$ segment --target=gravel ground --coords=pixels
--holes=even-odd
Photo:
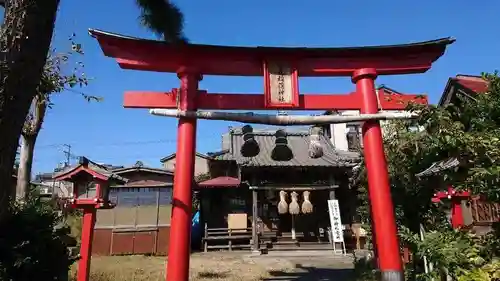
[[[222,253],[192,254],[191,261],[190,281],[216,281],[220,280],[233,281],[324,281],[332,280],[339,281],[348,281],[351,273],[352,263],[350,259],[331,256],[297,256],[286,254],[279,256],[265,257],[267,256],[249,257],[247,253],[234,253],[220,252]],[[94,257],[92,260],[90,281],[164,281],[165,265],[165,257],[125,256],[114,256],[112,257]],[[71,275],[74,279],[74,269]]]

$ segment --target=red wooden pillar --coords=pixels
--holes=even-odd
[[[457,191],[451,186],[449,186],[447,191],[443,192],[442,191],[435,194],[433,198],[432,197],[432,202],[437,203],[441,202],[444,199],[449,199],[451,203],[451,216],[450,220],[451,220],[452,227],[456,229],[465,226],[463,213],[462,202],[464,200],[468,200],[471,196],[470,192],[466,191]]]
[[[379,121],[374,120],[365,122],[362,127],[365,163],[367,170],[371,207],[378,259],[382,281],[400,281],[404,280],[394,211],[389,184],[389,180],[386,160],[384,152],[381,126]],[[371,68],[365,68],[357,70],[353,73],[352,80],[356,85],[356,92],[361,100],[361,113],[368,114],[378,112],[379,108],[374,82],[377,76],[376,70]]]
[[[190,239],[192,203],[192,185],[194,178],[194,165],[196,149],[196,119],[192,118],[191,119],[180,117],[178,123],[178,128],[176,160],[176,166],[174,178],[173,200],[172,202],[173,208],[171,222],[166,279],[168,281],[189,281]],[[178,105],[180,110],[196,110],[196,98],[199,81],[203,78],[198,74],[187,70],[183,70],[177,74],[181,81],[181,85],[179,93],[179,103]]]
[[[464,226],[464,219],[463,215],[462,204],[461,203],[463,199],[460,197],[456,198],[452,198],[451,201],[451,223],[453,228],[456,229]]]
[[[96,221],[96,210],[93,205],[92,207],[86,207],[83,209],[82,230],[81,237],[80,258],[78,266],[77,281],[89,281],[91,260],[92,247],[92,243],[95,223]]]

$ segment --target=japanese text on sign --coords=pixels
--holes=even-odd
[[[342,242],[344,241],[342,224],[340,214],[339,205],[338,200],[328,200],[328,204],[330,219],[333,242],[338,243]]]

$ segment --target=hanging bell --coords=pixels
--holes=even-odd
[[[240,149],[240,153],[245,157],[253,157],[257,156],[260,152],[260,148],[258,143],[255,139],[254,132],[253,134],[253,129],[250,125],[246,125],[242,127],[243,140],[244,142]]]
[[[271,158],[276,161],[289,161],[294,158],[293,157],[293,153],[289,146],[288,145],[287,135],[285,131],[281,129],[280,129],[276,131],[275,136],[275,146],[272,151],[271,154]]]

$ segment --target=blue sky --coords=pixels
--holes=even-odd
[[[436,63],[431,71],[421,75],[381,77],[376,81],[402,92],[429,94],[431,102],[437,102],[449,77],[458,73],[473,74],[498,69],[500,60],[500,37],[495,36],[500,1],[494,0],[472,1],[468,0],[414,1],[392,0],[368,1],[343,1],[321,0],[308,1],[262,0],[245,1],[215,0],[208,1],[176,0],[186,17],[186,35],[194,43],[252,46],[256,45],[326,47],[395,44],[429,40],[449,36],[455,37],[458,41],[449,47],[447,53]],[[78,1],[63,0],[60,8],[53,46],[63,51],[68,45],[67,37],[74,31],[85,48],[86,73],[94,80],[82,91],[105,98],[101,103],[87,103],[74,93],[63,93],[54,98],[54,106],[48,114],[36,148],[34,163],[34,173],[49,171],[65,159],[62,144],[70,144],[74,155],[85,155],[95,161],[129,166],[139,160],[150,166],[160,166],[159,159],[175,151],[176,120],[152,116],[146,110],[121,108],[123,92],[127,90],[146,90],[165,91],[178,86],[179,82],[175,74],[140,72],[120,69],[112,59],[104,57],[96,42],[86,34],[89,27],[138,37],[155,38],[150,32],[140,26],[137,19],[139,13],[134,0]],[[262,92],[262,78],[205,77],[199,88],[215,92]],[[215,121],[199,121],[197,148],[199,152],[215,151],[220,148],[221,136],[233,124]],[[303,92],[334,93],[353,91],[353,86],[348,78],[323,78],[319,79],[301,79],[300,86]]]

